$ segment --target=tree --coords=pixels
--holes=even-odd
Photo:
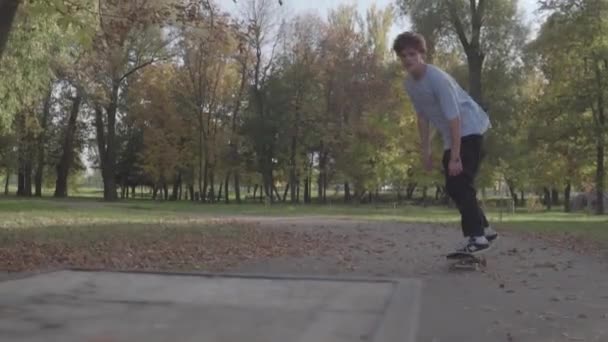
[[[218,157],[218,134],[222,125],[228,124],[227,115],[233,104],[226,94],[235,89],[232,85],[238,82],[234,79],[233,56],[237,50],[235,33],[228,23],[228,18],[221,14],[216,5],[209,3],[207,7],[200,10],[197,16],[207,24],[203,27],[195,29],[185,28],[182,33],[182,38],[180,46],[180,54],[184,61],[180,74],[179,80],[180,86],[183,91],[182,102],[196,123],[197,132],[195,141],[198,143],[196,157],[198,161],[198,189],[202,201],[215,201],[215,172],[219,162]]]
[[[37,146],[36,157],[36,167],[34,179],[35,185],[35,197],[42,197],[42,191],[46,152],[45,147],[48,138],[48,129],[50,118],[50,114],[52,102],[52,93],[53,85],[51,84],[43,101],[40,115],[38,119],[39,119],[40,130],[37,136],[36,142]]]
[[[596,193],[596,213],[604,214],[605,168],[606,121],[606,99],[608,88],[604,81],[608,67],[608,44],[605,38],[607,28],[606,23],[606,14],[608,10],[608,2],[604,0],[568,1],[542,1],[543,9],[554,11],[542,28],[539,37],[532,46],[540,57],[542,69],[548,81],[548,90],[558,101],[558,106],[562,111],[576,116],[570,120],[581,120],[588,125],[583,134],[590,132],[594,139],[590,143],[595,145],[596,159],[595,189]]]
[[[317,50],[320,42],[318,38],[322,36],[323,24],[321,18],[310,15],[295,17],[287,29],[292,39],[286,40],[280,60],[281,77],[284,83],[278,94],[273,94],[272,97],[286,95],[286,103],[281,112],[286,126],[279,130],[279,145],[289,149],[286,153],[287,164],[289,171],[287,186],[290,193],[290,201],[294,203],[298,202],[298,192],[301,176],[305,173],[307,144],[306,135],[315,130],[315,119],[319,114],[319,100],[321,96],[321,88],[319,82],[319,54]]]
[[[54,197],[63,198],[68,197],[68,180],[75,156],[76,158],[75,147],[75,139],[77,132],[77,123],[83,101],[83,97],[82,90],[76,87],[69,87],[66,90],[69,95],[70,103],[66,123],[62,126],[65,127],[61,135],[61,154],[55,166],[56,172],[56,177]]]
[[[0,170],[4,170],[5,174],[4,186],[3,191],[4,195],[9,195],[9,190],[10,178],[16,167],[16,155],[14,149],[15,144],[16,146],[15,136],[13,133],[9,134],[0,134]]]
[[[94,50],[88,57],[88,64],[91,69],[88,73],[92,78],[93,88],[87,92],[94,94],[95,122],[97,142],[99,153],[99,165],[101,169],[104,183],[104,199],[110,201],[117,200],[116,185],[117,142],[116,131],[118,116],[124,103],[124,96],[128,91],[128,78],[140,70],[168,57],[165,48],[169,41],[161,38],[161,33],[154,16],[158,10],[167,5],[160,5],[154,2],[148,3],[134,1],[127,3],[102,3],[101,11],[101,29],[95,39]]]
[[[248,133],[251,137],[255,152],[259,171],[262,177],[264,193],[269,200],[274,202],[274,180],[273,173],[274,169],[277,131],[272,121],[268,119],[269,112],[268,101],[269,81],[276,65],[277,48],[279,44],[283,27],[280,22],[281,14],[275,2],[270,0],[250,0],[243,4],[241,12],[242,19],[248,26],[247,32],[243,37],[245,42],[254,54],[252,65],[253,72],[248,111],[249,127]]]
[[[138,162],[146,174],[152,181],[155,199],[158,190],[164,191],[163,199],[168,200],[168,185],[173,184],[177,181],[180,168],[183,161],[181,143],[184,130],[183,122],[177,111],[171,88],[175,83],[176,70],[172,65],[166,64],[151,67],[143,71],[140,77],[135,80],[131,90],[132,104],[130,108],[136,124],[143,132],[143,148],[138,156]]]

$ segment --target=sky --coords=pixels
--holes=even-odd
[[[360,13],[364,13],[374,2],[378,8],[383,8],[395,1],[393,0],[283,0],[283,6],[287,6],[290,12],[297,13],[307,12],[311,11],[319,14],[323,17],[327,14],[328,10],[336,7],[341,4],[357,4]],[[519,0],[519,7],[524,12],[526,21],[531,22],[534,30],[538,28],[538,21],[535,21],[535,12],[537,8],[537,0]],[[400,32],[409,29],[409,24],[402,20],[398,20],[393,26],[389,36],[391,40]],[[230,12],[236,11],[237,6],[233,0],[219,0],[221,7]]]

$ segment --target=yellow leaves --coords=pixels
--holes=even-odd
[[[263,229],[246,224],[231,222],[203,222],[195,220],[179,218],[164,222],[153,222],[146,218],[144,223],[114,225],[110,227],[103,225],[80,223],[73,227],[58,226],[50,230],[47,226],[37,229],[16,230],[4,234],[4,238],[0,243],[0,269],[15,272],[63,267],[75,267],[117,269],[172,269],[203,269],[215,271],[225,270],[240,263],[282,256],[327,255],[348,254],[346,247],[348,240],[346,236],[328,232],[311,234]],[[340,247],[336,248],[338,242]]]
[[[180,163],[182,153],[180,145],[183,135],[187,132],[183,118],[177,110],[177,104],[172,97],[175,89],[175,67],[168,64],[162,64],[149,67],[143,70],[132,86],[132,97],[131,112],[137,127],[143,130],[144,149],[140,156],[141,167],[156,181],[160,181],[172,177]]]

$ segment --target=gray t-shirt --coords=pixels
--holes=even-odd
[[[459,85],[450,75],[433,65],[427,64],[426,72],[421,79],[415,80],[410,74],[405,81],[405,87],[417,114],[426,119],[439,131],[443,139],[445,151],[451,148],[451,135],[449,121],[460,115],[461,129],[461,136],[476,134],[484,134],[491,126],[489,118],[485,112]]]

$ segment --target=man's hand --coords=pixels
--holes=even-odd
[[[453,176],[457,176],[462,173],[463,169],[462,163],[460,158],[455,159],[451,158],[449,162],[448,169],[449,175],[453,177]]]
[[[463,170],[462,162],[460,157],[461,155],[461,138],[460,121],[460,117],[456,116],[454,119],[450,120],[451,145],[450,152],[450,159],[448,169],[449,176],[458,176]]]

